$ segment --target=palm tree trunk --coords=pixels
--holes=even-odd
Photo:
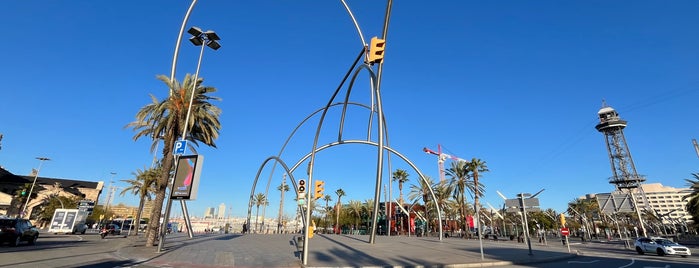
[[[257,233],[258,229],[257,230],[258,226],[259,210],[259,204],[256,209],[255,227],[255,233]]]
[[[136,236],[138,235],[140,228],[140,224],[142,213],[142,212],[144,205],[145,198],[141,196],[138,209],[136,217],[136,223],[137,223],[134,234]],[[133,221],[132,223],[132,227],[134,225]]]
[[[336,206],[336,219],[335,226],[336,230],[334,231],[338,234],[341,234],[341,231],[339,223],[339,217],[341,205],[339,196],[338,198],[338,202]]]
[[[152,223],[148,225],[146,247],[154,246],[158,233],[159,225],[163,204],[165,199],[169,176],[174,163],[172,152],[175,136],[171,130],[168,136],[166,134],[165,144],[163,149],[162,172],[156,183],[156,195],[153,204],[149,222]]]

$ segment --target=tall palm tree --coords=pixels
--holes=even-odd
[[[397,169],[397,170],[393,172],[392,177],[393,181],[397,181],[398,182],[399,192],[399,204],[402,206],[404,202],[403,197],[402,188],[403,190],[403,184],[408,181],[408,177],[409,175],[405,170],[401,169]]]
[[[332,201],[332,197],[328,194],[326,194],[323,198],[323,199],[326,203],[325,210],[325,226],[324,226],[327,230],[328,225],[327,223],[327,219],[328,215],[331,210],[331,207],[329,207],[329,202]]]
[[[473,181],[474,186],[472,190],[474,195],[474,211],[477,213],[476,218],[479,222],[480,218],[480,209],[478,201],[483,192],[485,188],[483,184],[479,184],[479,174],[489,171],[487,167],[486,162],[480,159],[472,158],[472,160],[467,164],[468,168],[472,175]],[[482,235],[480,231],[481,231],[480,222],[476,225],[479,231],[478,234],[479,236]]]
[[[341,201],[341,197],[346,195],[343,189],[339,188],[341,189],[337,189],[335,192],[338,197],[336,208],[336,221],[335,223],[336,227],[335,227],[338,234],[341,232],[340,229],[339,223],[340,209],[342,208]]]
[[[256,207],[255,229],[255,230],[257,233],[258,227],[259,208],[262,204],[263,205],[265,206],[269,204],[268,201],[267,197],[262,193],[258,193],[253,197],[253,201]],[[264,218],[263,221],[264,223]]]
[[[289,185],[285,183],[285,180],[283,180],[281,186],[280,184],[277,188],[281,193],[280,204],[278,216],[277,232],[281,234],[282,222],[283,207],[284,199],[284,192],[286,192],[290,190]]]
[[[454,190],[453,197],[458,203],[460,211],[461,225],[462,230],[468,230],[467,226],[466,207],[466,199],[465,192],[469,189],[473,189],[473,181],[471,181],[469,175],[470,169],[467,161],[460,161],[456,162],[451,162],[451,167],[444,171],[450,178],[450,183]]]
[[[144,169],[137,169],[136,172],[131,172],[136,178],[123,180],[122,181],[127,183],[128,186],[123,189],[119,194],[122,196],[129,192],[139,197],[139,206],[137,212],[135,223],[139,224],[142,217],[142,213],[146,200],[152,200],[152,194],[156,191],[155,183],[161,171],[160,164],[154,168]],[[139,228],[135,228],[134,236],[138,234]]]
[[[690,214],[692,218],[694,223],[699,223],[699,173],[694,173],[691,175],[695,178],[691,179],[685,179],[689,188],[693,191],[689,194],[684,196],[681,200],[689,200],[686,206],[686,211]]]
[[[152,211],[150,217],[150,222],[156,223],[160,221],[161,212],[174,160],[173,146],[185,128],[185,122],[189,110],[191,110],[190,119],[187,124],[188,135],[184,138],[193,143],[192,149],[200,143],[216,148],[214,140],[218,138],[221,125],[219,119],[221,109],[213,105],[209,101],[220,100],[219,98],[206,95],[217,90],[213,87],[202,86],[203,78],[198,78],[196,82],[194,76],[187,74],[181,84],[176,80],[160,74],[157,78],[166,84],[170,93],[165,99],[159,100],[151,94],[151,102],[140,109],[136,114],[135,121],[127,124],[126,128],[132,128],[136,133],[133,138],[135,140],[144,137],[153,139],[150,151],[154,151],[161,139],[164,141],[162,163],[162,170],[156,182],[156,192]],[[158,228],[158,224],[149,224],[147,234],[146,247],[153,246],[155,242]],[[189,109],[189,101],[192,95],[194,96],[191,109]]]

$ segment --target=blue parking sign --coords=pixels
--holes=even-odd
[[[187,144],[186,140],[180,140],[182,141],[178,141],[175,143],[174,154],[179,155],[181,155],[185,153]]]

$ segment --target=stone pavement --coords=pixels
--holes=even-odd
[[[478,240],[470,239],[446,238],[441,241],[435,237],[377,236],[375,244],[369,244],[367,235],[316,235],[309,242],[309,250],[307,267],[485,267],[553,261],[575,257],[558,241],[551,241],[548,246],[532,241],[532,255],[530,255],[526,244],[513,241],[501,241],[483,240],[484,256],[482,260]],[[123,240],[124,245],[117,253],[120,257],[130,259],[136,262],[129,267],[147,268],[152,267],[185,267],[204,268],[227,267],[304,267],[300,259],[302,243],[298,234],[198,234],[190,240],[185,234],[175,234],[166,238],[164,249],[161,253],[157,253],[157,247],[145,247],[144,237],[133,237]]]

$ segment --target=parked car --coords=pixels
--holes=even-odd
[[[38,238],[39,234],[38,230],[29,220],[23,219],[0,219],[0,245],[4,242],[9,242],[13,246],[17,246],[23,241],[27,241],[31,245],[35,244]]]
[[[640,237],[635,242],[635,248],[638,254],[643,254],[647,252],[654,253],[658,254],[659,256],[670,255],[679,255],[682,257],[686,257],[691,255],[690,249],[685,246],[679,244],[672,241],[668,239],[657,237],[653,237],[649,238],[645,237]]]
[[[88,228],[87,224],[83,223],[76,223],[73,228],[72,232],[70,233],[74,234],[78,233],[82,234],[86,234],[85,233]]]

